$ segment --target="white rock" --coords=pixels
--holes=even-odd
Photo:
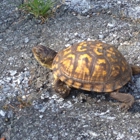
[[[7,77],[6,76],[5,81],[9,83],[11,81],[11,77]]]
[[[125,135],[122,133],[118,133],[116,140],[124,139]]]
[[[117,4],[121,4],[121,1],[117,1]]]
[[[59,97],[59,96],[55,94],[50,98],[54,99],[58,99]]]
[[[60,98],[56,101],[59,103],[63,102],[64,100],[64,98]]]
[[[15,70],[11,70],[9,71],[11,76],[13,76],[18,72]]]
[[[46,105],[40,109],[39,112],[45,112],[45,111],[47,107],[47,105]]]
[[[89,38],[88,37],[87,41],[91,41],[93,39]]]
[[[65,47],[67,47],[72,46],[70,44],[66,44]]]
[[[3,111],[3,110],[0,110],[0,114],[3,118],[6,114],[7,113]]]
[[[100,134],[98,134],[90,130],[88,130],[88,132],[92,137],[96,137]]]
[[[103,39],[104,37],[104,35],[99,35],[99,39]]]
[[[42,119],[43,117],[43,115],[40,115],[39,118]]]
[[[24,41],[26,43],[28,43],[29,42],[29,38],[27,36]]]
[[[0,85],[4,84],[3,85],[6,83],[2,80],[0,80]]]
[[[110,27],[114,27],[115,25],[111,23],[108,23],[107,26]]]
[[[29,77],[30,76],[30,72],[29,71],[25,71],[24,73],[26,77]]]
[[[76,36],[79,34],[77,32],[73,34]]]
[[[17,80],[17,83],[20,84],[24,78],[24,75],[22,73]]]

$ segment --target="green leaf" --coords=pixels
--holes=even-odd
[[[53,0],[46,0],[48,1],[42,0],[29,0],[28,2],[20,6],[24,9],[25,9],[30,13],[34,14],[36,16],[34,17],[45,16],[49,10],[53,7],[55,3],[53,2],[51,1]]]

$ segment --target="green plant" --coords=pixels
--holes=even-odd
[[[27,0],[27,2],[26,2],[20,6],[20,9],[22,9],[32,14],[36,17],[39,18],[37,17],[41,17],[46,18],[50,13],[50,12],[54,5],[54,1],[53,3],[52,0]]]

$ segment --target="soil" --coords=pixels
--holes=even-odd
[[[34,58],[31,50],[33,46],[40,44],[48,46],[56,51],[59,51],[76,42],[79,42],[85,40],[100,40],[109,44],[113,44],[125,57],[130,64],[134,64],[140,66],[140,23],[139,10],[140,5],[139,1],[114,1],[87,1],[90,7],[79,8],[80,4],[75,8],[72,3],[68,3],[68,1],[59,8],[57,10],[55,14],[42,24],[42,19],[36,19],[33,15],[25,13],[17,8],[23,2],[20,0],[1,0],[0,5],[0,75],[0,138],[4,137],[8,140],[90,140],[140,140],[140,75],[133,76],[132,81],[120,89],[120,91],[132,94],[135,98],[135,102],[132,108],[127,112],[120,110],[118,102],[112,99],[106,94],[102,93],[102,94],[75,89],[71,89],[71,94],[65,99],[60,98],[55,92],[52,86],[53,79],[52,76],[52,71],[39,65]]]

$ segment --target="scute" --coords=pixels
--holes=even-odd
[[[120,88],[127,83],[130,79],[132,74],[131,69],[129,65],[123,56],[114,46],[103,43],[99,41],[83,41],[85,42],[78,43],[65,49],[61,51],[55,56],[52,67],[53,72],[56,77],[58,77],[68,85],[72,87],[79,88],[84,90],[100,92],[110,92],[112,91]]]

